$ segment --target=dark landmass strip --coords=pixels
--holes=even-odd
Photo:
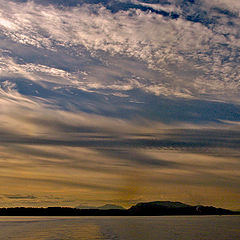
[[[211,206],[193,206],[185,204],[179,202],[159,201],[154,202],[139,203],[132,207],[128,209],[83,209],[64,207],[33,208],[15,207],[17,208],[0,208],[0,216],[152,216],[175,215],[235,215],[240,214],[240,212],[238,212],[220,208],[216,208]]]

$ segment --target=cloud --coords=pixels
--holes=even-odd
[[[31,200],[34,199],[38,198],[32,195],[21,195],[15,194],[17,195],[6,195],[4,196],[10,199],[29,199]]]
[[[154,169],[172,176],[176,173],[176,182],[182,171],[188,171],[202,174],[212,175],[209,171],[221,171],[225,169],[223,175],[229,174],[233,166],[238,167],[239,149],[239,142],[240,138],[238,125],[227,122],[226,124],[196,125],[163,124],[151,121],[132,121],[100,116],[81,112],[73,113],[60,110],[45,109],[44,105],[33,103],[18,95],[13,95],[17,102],[1,100],[2,107],[1,118],[1,168],[6,178],[17,178],[14,176],[20,169],[23,175],[22,181],[29,179],[33,186],[37,182],[66,185],[74,188],[111,190],[115,189],[121,191],[121,187],[114,186],[115,182],[106,185],[104,176],[108,179],[114,176],[118,178],[118,172],[127,172],[131,169],[143,169],[147,172]],[[93,176],[92,183],[86,184],[85,175]],[[80,171],[82,175],[81,181],[73,181]],[[97,184],[96,179],[98,174],[103,180],[103,184]],[[49,167],[56,169],[54,179],[49,171]],[[66,168],[71,172],[71,176],[65,175]],[[224,168],[217,169],[220,162]],[[200,178],[196,178],[195,182],[201,182]],[[33,177],[33,172],[39,176]],[[77,175],[72,174],[75,170]],[[195,163],[194,159],[199,159]],[[213,165],[209,164],[212,160]]]
[[[13,204],[39,205],[54,204],[75,204],[76,200],[98,202],[108,200],[126,203],[132,199],[151,200],[163,199],[195,202],[202,198],[232,206],[233,199],[239,199],[239,143],[240,139],[239,118],[239,20],[238,5],[231,6],[231,1],[214,1],[210,3],[203,1],[124,1],[120,4],[116,1],[96,1],[92,4],[81,1],[79,6],[73,1],[61,5],[37,1],[10,1],[0,0],[0,167],[1,191],[5,197],[0,200]],[[49,192],[57,199],[45,199]],[[26,189],[21,193],[23,185]]]
[[[21,44],[35,47],[39,49],[43,48],[56,53],[61,48],[69,54],[74,54],[80,56],[85,56],[85,52],[89,52],[91,56],[108,68],[108,76],[112,73],[107,66],[111,67],[111,63],[102,57],[102,52],[113,57],[120,54],[129,58],[134,58],[145,63],[151,69],[161,75],[161,78],[155,76],[150,80],[150,84],[146,84],[147,78],[135,80],[137,86],[148,92],[159,95],[188,97],[216,99],[221,99],[225,101],[238,101],[237,95],[238,91],[238,50],[239,46],[238,35],[239,29],[238,14],[231,18],[232,24],[228,24],[230,16],[224,14],[220,4],[215,3],[220,11],[213,10],[213,6],[203,3],[186,7],[184,2],[179,1],[179,5],[170,4],[179,10],[180,17],[176,19],[167,18],[159,14],[139,8],[128,8],[123,11],[112,12],[108,10],[107,6],[86,4],[69,8],[59,8],[53,5],[40,5],[33,2],[19,3],[11,2],[7,4],[2,0],[1,29],[6,38]],[[32,71],[40,73],[43,77],[46,72],[48,79],[64,79],[71,82],[76,79],[85,77],[75,73],[68,73],[56,68],[51,68],[41,65],[22,65],[27,72]],[[86,89],[93,88],[113,88],[117,85],[119,89],[126,85],[110,78],[106,83],[102,78],[98,80],[93,78],[90,71],[83,81],[78,82],[79,86]],[[206,16],[202,12],[208,12],[207,17],[218,21],[204,23]],[[131,88],[136,88],[136,84],[129,83]],[[107,71],[105,66],[101,71]],[[123,73],[119,71],[115,76]],[[198,15],[200,20],[195,20]]]

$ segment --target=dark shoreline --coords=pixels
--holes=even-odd
[[[133,209],[131,208],[127,210],[123,210],[115,209],[109,210],[87,209],[80,209],[64,207],[59,207],[37,208],[31,208],[18,207],[14,208],[0,208],[0,216],[184,216],[215,215],[240,215],[240,212],[223,209],[216,208],[212,207],[204,207],[200,210],[195,207],[183,208],[158,209]]]

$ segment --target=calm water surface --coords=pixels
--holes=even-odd
[[[174,217],[163,216],[159,217],[0,217],[0,240],[75,240],[156,240],[236,240],[240,239],[240,216],[180,216]]]

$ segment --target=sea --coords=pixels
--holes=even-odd
[[[240,240],[240,216],[153,216],[138,216],[104,217],[100,216],[96,217],[89,217],[82,216],[78,217],[0,217],[0,240]]]

